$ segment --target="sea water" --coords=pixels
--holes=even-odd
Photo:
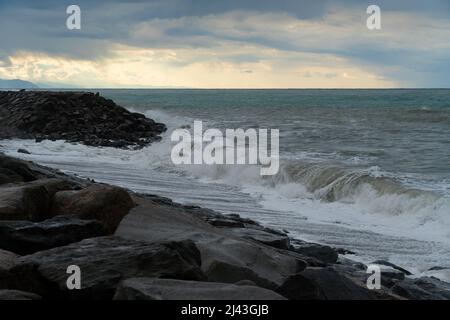
[[[27,140],[0,141],[0,149],[11,155],[28,159],[86,177],[126,187],[139,192],[151,193],[169,197],[178,202],[203,206],[225,213],[235,213],[251,218],[269,226],[289,231],[292,236],[348,249],[357,253],[352,258],[366,262],[378,259],[386,259],[409,269],[418,275],[431,275],[450,280],[450,270],[428,271],[432,267],[450,267],[450,90],[424,90],[420,89],[396,90],[198,90],[182,89],[156,90],[94,90],[131,110],[142,113],[169,126],[161,141],[141,150],[124,150],[90,147],[56,141],[35,142]],[[175,166],[170,159],[171,148],[170,133],[179,127],[188,128],[193,125],[194,120],[202,120],[205,128],[230,129],[267,128],[280,129],[280,171],[276,176],[262,177],[257,166],[247,165],[193,165]],[[27,148],[32,155],[18,154],[17,148]]]

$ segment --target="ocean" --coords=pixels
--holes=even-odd
[[[221,90],[153,89],[149,90],[93,90],[131,110],[142,113],[167,125],[168,129],[161,141],[141,150],[124,150],[90,147],[58,141],[5,140],[0,142],[0,149],[6,153],[99,181],[119,185],[136,191],[161,195],[185,204],[193,204],[217,210],[223,213],[235,213],[258,221],[268,226],[289,231],[291,236],[351,250],[356,253],[350,258],[369,263],[376,259],[385,259],[408,269],[418,276],[429,275],[450,281],[450,90],[439,89],[365,90]],[[263,128],[280,129],[280,170],[277,175],[261,177],[258,166],[242,165],[192,165],[174,166],[170,158],[171,146],[170,135],[173,130],[182,127],[192,127],[194,120],[202,120],[205,128],[232,129]],[[19,148],[26,148],[32,155],[17,153]]]

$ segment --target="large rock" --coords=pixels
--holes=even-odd
[[[0,185],[16,182],[21,182],[23,181],[22,177],[15,172],[9,169],[0,167]]]
[[[412,273],[407,270],[392,263],[384,260],[377,260],[371,263],[377,265],[390,267],[399,271],[405,274],[406,275],[412,275]]]
[[[280,288],[287,287],[291,288],[291,291],[285,290],[284,294],[291,299],[302,298],[302,295],[298,296],[296,295],[300,294],[295,291],[295,281],[299,281],[299,288],[306,283],[310,286],[314,285],[318,288],[317,292],[311,289],[308,292],[317,294],[315,296],[311,295],[307,296],[308,299],[331,300],[368,300],[377,299],[376,293],[364,287],[360,284],[330,267],[325,268],[308,268],[304,271],[300,273],[300,277],[288,279],[288,283],[286,283]],[[307,282],[308,279],[311,282]]]
[[[32,181],[37,179],[36,173],[32,171],[29,167],[26,162],[10,157],[0,154],[0,185],[5,183],[18,182],[25,182]]]
[[[416,279],[410,279],[408,278],[396,284],[391,288],[391,292],[402,297],[412,300],[450,300],[450,284],[439,280],[439,279],[431,277],[423,277]]]
[[[0,221],[0,248],[14,252],[21,255],[31,254],[36,252],[70,244],[88,238],[107,235],[107,232],[101,223],[95,220],[82,220],[75,216],[60,216],[40,222],[20,221]]]
[[[19,256],[11,252],[3,250],[0,249],[0,289],[6,289],[14,285],[14,278],[10,272],[12,268],[16,265],[18,257]]]
[[[313,280],[304,276],[300,272],[299,274],[293,275],[287,278],[283,284],[276,290],[278,293],[291,300],[307,300],[318,299],[320,296],[320,290],[317,283]]]
[[[328,246],[296,240],[295,240],[292,245],[290,249],[298,253],[318,259],[326,263],[336,263],[338,259],[338,254],[335,249]]]
[[[282,296],[272,291],[254,286],[207,282],[184,281],[180,280],[143,278],[131,278],[123,281],[118,288],[114,298],[116,300],[286,300]]]
[[[55,193],[52,210],[52,215],[77,215],[83,219],[94,219],[100,221],[109,233],[113,233],[123,218],[135,205],[128,192],[121,188],[113,186],[96,184],[79,191],[63,191]]]
[[[266,245],[281,249],[285,249],[285,250],[289,249],[290,245],[290,240],[287,235],[283,235],[272,233],[262,230],[251,228],[231,228],[226,230],[228,233],[237,237],[253,240],[261,243]]]
[[[26,185],[5,185],[0,187],[0,220],[25,220],[38,221],[43,220],[49,217],[50,196],[47,190],[44,186],[24,184]]]
[[[41,300],[40,296],[33,293],[16,290],[0,290],[0,300]]]
[[[194,280],[205,280],[204,274],[200,270],[200,255],[194,244],[190,241],[159,243],[150,244],[145,242],[122,239],[123,238],[112,236],[88,239],[70,245],[40,252],[19,258],[16,266],[10,271],[21,282],[17,285],[17,289],[34,292],[46,298],[71,299],[111,299],[119,282],[124,279],[135,277],[155,277]],[[68,290],[66,283],[69,276],[66,272],[69,265],[77,265],[81,271],[81,290]]]
[[[39,141],[46,139],[53,140],[64,140],[72,142],[80,142],[87,145],[125,148],[130,147],[140,148],[152,142],[160,139],[160,134],[166,130],[165,124],[157,123],[141,114],[130,112],[124,108],[117,105],[111,100],[103,98],[97,94],[84,92],[55,92],[33,91],[8,92],[0,91],[0,139],[23,138],[28,139],[33,138]]]
[[[173,240],[178,241],[189,239],[193,240],[201,253],[202,261],[202,269],[210,281],[218,282],[233,283],[243,280],[251,280],[259,286],[271,289],[276,288],[283,283],[286,278],[305,269],[306,263],[300,256],[294,253],[269,247],[253,241],[230,235],[226,230],[214,227],[202,220],[189,213],[184,212],[179,208],[144,200],[141,200],[138,206],[132,210],[129,215],[125,217],[118,229],[116,234],[126,238],[156,242]]]
[[[0,272],[3,272],[8,271],[13,267],[15,266],[18,256],[17,254],[4,250],[0,249]]]

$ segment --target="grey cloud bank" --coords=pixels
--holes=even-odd
[[[330,55],[394,81],[402,86],[419,87],[447,87],[450,79],[448,74],[450,57],[450,5],[448,1],[376,1],[382,9],[383,29],[378,31],[369,32],[365,26],[367,4],[357,1],[194,1],[108,1],[97,3],[77,1],[82,10],[82,30],[70,31],[65,28],[65,4],[55,1],[43,1],[36,3],[32,1],[0,2],[0,36],[2,43],[0,51],[0,68],[6,68],[11,65],[11,57],[20,52],[30,52],[90,61],[100,61],[113,55],[115,47],[122,45],[145,49],[209,50],[217,53],[221,61],[233,63],[255,63],[269,61],[274,58],[266,53],[271,50],[285,53],[284,61],[304,63],[298,55]],[[173,65],[189,65],[198,62],[193,54],[189,58],[172,61]],[[227,52],[229,48],[240,46],[254,47],[249,52]],[[310,61],[303,61],[310,66]],[[241,74],[249,73],[241,70]]]

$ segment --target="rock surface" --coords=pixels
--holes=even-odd
[[[315,258],[326,263],[336,263],[338,259],[338,254],[336,250],[328,246],[312,243],[308,243],[304,241],[300,241],[296,240],[293,243],[291,250],[301,254]]]
[[[309,280],[318,287],[317,294],[315,297],[307,297],[314,299],[337,300],[372,300],[376,299],[376,293],[357,283],[351,279],[339,273],[334,269],[330,267],[326,268],[309,268],[301,273],[303,277]]]
[[[11,252],[4,250],[0,250],[0,289],[4,289],[14,285],[14,278],[11,274],[11,270],[16,264],[19,256]]]
[[[40,296],[33,293],[16,290],[0,290],[0,300],[39,300],[43,299]]]
[[[124,108],[117,105],[111,100],[103,98],[97,94],[85,92],[56,92],[34,91],[0,91],[0,139],[20,138],[42,140],[65,140],[71,142],[80,142],[87,145],[126,148],[130,147],[139,148],[160,139],[160,134],[166,130],[165,124],[157,123],[141,114],[129,112]]]
[[[287,299],[272,291],[254,286],[207,282],[186,281],[167,279],[134,278],[125,280],[120,284],[114,297],[115,300],[285,300]]]
[[[82,220],[76,216],[62,216],[35,223],[28,221],[0,221],[0,248],[6,250],[22,255],[31,254],[36,252],[70,244],[88,238],[103,236],[107,235],[107,232],[100,222],[93,220]]]
[[[77,243],[37,253],[19,258],[16,266],[11,269],[11,273],[20,281],[16,288],[37,293],[45,298],[88,299],[111,299],[119,282],[124,279],[135,277],[155,277],[194,280],[205,280],[204,274],[200,270],[200,255],[194,244],[190,241],[184,241],[161,243],[147,243],[140,241],[127,240],[119,237],[110,236],[97,238],[87,239]],[[66,283],[68,276],[66,272],[69,265],[79,266],[81,270],[82,282],[81,290],[68,290]]]
[[[39,221],[48,217],[50,198],[47,189],[43,186],[38,186],[27,184],[25,185],[6,185],[0,186],[0,220],[24,220]]]
[[[92,185],[80,191],[61,191],[56,193],[54,199],[52,209],[52,215],[76,215],[83,219],[94,219],[100,221],[109,233],[114,233],[123,217],[128,214],[130,210],[135,204],[127,191],[121,188],[107,185]]]
[[[274,289],[283,283],[286,277],[299,272],[306,268],[306,263],[298,255],[259,244],[254,241],[232,236],[220,228],[216,228],[189,213],[164,205],[142,201],[138,201],[138,206],[131,210],[130,214],[125,217],[116,233],[117,235],[127,238],[151,242],[174,241],[181,241],[192,240],[200,250],[202,261],[202,269],[207,276],[209,281],[218,282],[234,283],[241,280],[251,280],[259,286],[270,289]]]

